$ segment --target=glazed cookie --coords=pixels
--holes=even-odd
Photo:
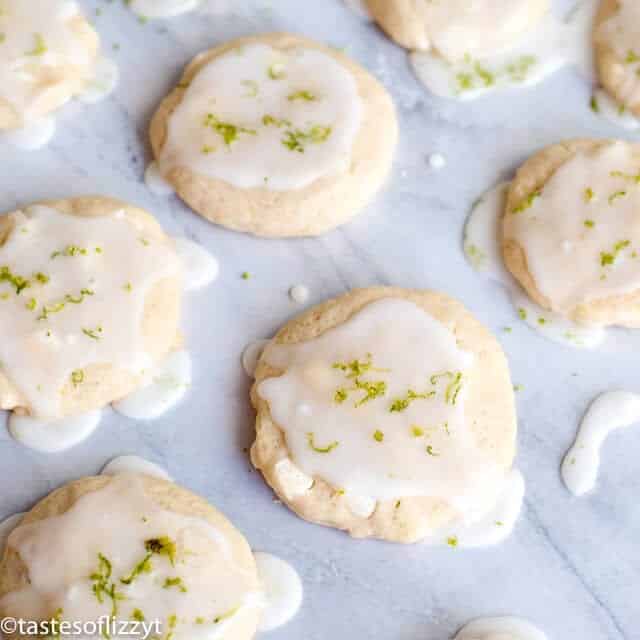
[[[151,214],[122,202],[100,197],[38,203],[0,217],[0,353],[0,407],[48,419],[80,414],[103,406],[130,393],[142,383],[144,371],[157,363],[176,345],[182,286],[182,267],[172,240],[168,238]]]
[[[23,128],[49,114],[74,97],[84,92],[95,76],[99,49],[99,40],[98,36],[81,12],[76,2],[68,0],[5,0],[0,15],[0,31],[2,38],[0,45],[0,131]]]
[[[635,0],[602,0],[599,10],[596,17],[594,34],[596,63],[600,82],[606,90],[622,108],[626,108],[636,115],[640,117],[640,46],[639,42],[640,32],[640,6]]]
[[[397,123],[393,102],[383,87],[367,72],[339,52],[299,36],[274,34],[235,40],[197,56],[187,68],[178,86],[162,103],[152,120],[150,133],[153,150],[160,173],[195,211],[212,221],[233,229],[263,236],[299,236],[320,234],[346,222],[370,201],[389,173],[397,137]]]
[[[254,637],[262,612],[263,598],[254,558],[245,539],[226,518],[203,499],[168,481],[138,474],[84,478],[55,491],[33,508],[10,535],[0,568],[0,617],[48,622],[53,628],[50,637],[63,634],[63,623],[101,623],[94,636],[113,637],[122,624],[131,625],[123,636],[174,638],[215,637],[221,640],[249,640]],[[22,635],[18,632],[4,636],[9,640],[18,640],[40,634]]]
[[[303,519],[348,531],[354,537],[373,537],[402,542],[413,542],[428,537],[442,527],[457,522],[472,523],[492,509],[515,456],[516,419],[513,392],[507,362],[496,340],[457,302],[439,293],[380,287],[357,290],[312,309],[285,325],[266,347],[257,368],[251,399],[257,411],[256,440],[251,450],[251,460],[280,498]]]
[[[365,0],[377,23],[398,43],[407,49],[424,51],[434,50],[447,61],[455,64],[468,56],[475,58],[494,55],[514,45],[550,11],[550,0],[481,0],[472,3],[466,0]]]
[[[640,146],[620,141],[573,140],[546,148],[526,162],[519,170],[510,188],[502,221],[503,256],[506,266],[532,299],[545,309],[556,312],[576,323],[586,325],[640,327],[640,191],[638,175],[640,168]]]

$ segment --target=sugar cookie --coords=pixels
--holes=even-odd
[[[407,49],[416,50],[435,50],[448,61],[453,63],[461,61],[467,56],[478,58],[496,54],[515,45],[527,31],[537,24],[550,10],[550,0],[480,0],[471,3],[465,0],[376,0],[365,0],[377,23],[397,42]]]
[[[253,555],[245,539],[225,517],[203,499],[172,483],[156,477],[134,474],[84,478],[55,491],[33,508],[10,535],[0,568],[0,616],[33,621],[52,621],[54,631],[66,623],[102,624],[95,634],[82,634],[109,637],[131,635],[134,628],[140,629],[135,637],[192,638],[201,632],[225,640],[251,640],[255,635],[263,610],[262,589]],[[114,633],[125,624],[128,634]],[[22,637],[19,633],[7,636],[12,640]]]
[[[0,408],[20,411],[38,418],[55,419],[95,410],[129,393],[145,382],[145,372],[159,363],[176,344],[182,293],[182,268],[172,240],[168,238],[151,214],[119,201],[100,197],[41,202],[0,217],[0,330],[3,336],[0,346]]]
[[[320,234],[346,222],[374,197],[389,172],[397,136],[397,124],[393,102],[383,87],[366,71],[339,52],[299,36],[276,34],[235,40],[197,56],[187,68],[178,86],[167,96],[152,119],[150,137],[160,174],[195,211],[212,221],[233,229],[263,236],[296,236]]]
[[[117,68],[109,61],[100,57],[100,39],[74,0],[7,0],[3,3],[0,21],[0,131],[8,135],[7,140],[25,148],[35,148],[47,142],[54,132],[54,123],[48,116],[74,97],[84,97],[89,102],[94,102],[108,93],[117,81]]]
[[[534,156],[521,167],[510,187],[502,222],[502,246],[505,265],[533,300],[542,307],[583,325],[640,327],[640,179],[640,146],[620,141],[574,140],[548,147]]]
[[[354,291],[314,308],[286,324],[264,350],[258,365],[251,399],[257,410],[256,439],[251,451],[252,461],[281,499],[300,516],[310,521],[346,530],[354,537],[374,537],[408,543],[429,537],[448,524],[477,521],[494,507],[514,458],[516,425],[513,391],[506,360],[496,340],[457,302],[439,293],[379,287]]]
[[[619,105],[621,111],[627,110],[640,117],[640,5],[634,0],[602,0],[596,19],[594,34],[595,56],[600,83]]]

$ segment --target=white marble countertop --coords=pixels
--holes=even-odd
[[[185,334],[195,356],[195,383],[181,407],[153,423],[137,423],[110,412],[92,439],[63,454],[46,456],[21,447],[0,429],[0,518],[24,509],[64,482],[97,472],[111,457],[135,452],[165,466],[178,482],[206,496],[232,519],[256,549],[278,554],[297,566],[307,591],[301,614],[287,626],[269,634],[276,640],[437,640],[449,638],[461,624],[476,616],[507,614],[528,617],[556,639],[613,640],[637,638],[640,513],[638,508],[640,440],[633,431],[615,436],[607,443],[599,488],[586,498],[573,498],[562,485],[558,468],[586,407],[597,393],[619,387],[637,391],[637,353],[575,351],[546,341],[518,321],[503,290],[477,276],[465,263],[461,248],[462,224],[473,200],[536,149],[564,137],[627,135],[598,120],[588,107],[591,88],[572,70],[561,71],[543,86],[525,92],[497,95],[466,105],[432,99],[411,75],[406,54],[336,0],[235,0],[234,15],[204,17],[196,14],[142,25],[119,1],[82,0],[121,70],[121,84],[112,97],[98,105],[71,104],[62,111],[57,135],[47,149],[28,153],[0,147],[0,209],[4,211],[37,199],[96,193],[127,199],[154,212],[169,232],[195,238],[220,258],[222,275],[212,287],[188,297],[184,322]],[[311,289],[310,305],[354,287],[381,284],[440,289],[462,300],[501,340],[510,359],[514,382],[525,386],[519,394],[519,464],[529,484],[523,514],[513,536],[501,546],[479,551],[354,541],[342,533],[303,522],[278,503],[249,463],[246,453],[254,432],[247,393],[250,383],[239,364],[242,349],[251,339],[266,337],[301,308],[286,295],[291,285],[302,283]],[[165,200],[148,193],[141,179],[149,154],[146,132],[149,116],[188,60],[199,51],[232,37],[275,30],[300,32],[345,49],[376,75],[395,96],[401,122],[401,138],[392,179],[380,197],[353,223],[319,239],[268,241],[233,233],[205,222],[174,198]],[[429,167],[426,157],[435,151],[445,154],[449,165],[438,173]],[[239,277],[244,270],[253,275],[247,282]]]

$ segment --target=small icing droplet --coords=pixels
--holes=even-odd
[[[157,163],[153,162],[146,169],[144,178],[147,188],[156,195],[166,197],[175,193],[174,187],[164,179],[159,170]]]
[[[440,170],[444,168],[447,163],[446,158],[442,154],[438,153],[434,153],[429,156],[428,161],[431,168],[435,170]]]
[[[123,473],[139,473],[148,475],[171,481],[172,477],[168,474],[166,470],[160,466],[141,457],[133,455],[126,455],[112,459],[102,470],[100,475],[107,475],[111,476]]]
[[[287,623],[296,615],[302,603],[303,597],[303,587],[299,575],[292,566],[283,560],[268,553],[256,552],[255,557],[259,576],[263,585],[266,601],[265,609],[259,630],[263,632],[269,631]]]
[[[291,300],[299,304],[303,304],[307,302],[310,294],[309,289],[304,285],[294,285],[289,291],[289,295]]]
[[[246,374],[251,378],[255,377],[255,371],[261,355],[265,347],[270,341],[263,339],[261,340],[257,340],[246,346],[242,354],[242,365]]]
[[[459,631],[454,640],[548,640],[547,635],[531,623],[523,619],[514,617],[497,617],[495,618],[483,618],[475,620],[469,623]]]
[[[217,279],[219,272],[219,264],[217,259],[202,246],[186,238],[180,237],[174,238],[176,250],[183,263],[185,269],[184,280],[185,290],[190,291],[200,289],[208,285]]]
[[[363,518],[369,518],[374,512],[378,502],[373,498],[351,494],[347,494],[345,497],[349,508],[354,515]]]

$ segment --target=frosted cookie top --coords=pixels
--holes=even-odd
[[[217,512],[205,508],[197,498],[168,483],[133,474],[122,474],[102,483],[97,478],[81,481],[65,496],[72,499],[72,506],[62,514],[24,523],[13,531],[8,540],[9,555],[3,567],[5,584],[14,584],[14,588],[0,598],[0,610],[3,614],[28,620],[97,621],[107,615],[119,620],[159,622],[161,629],[154,629],[154,637],[179,639],[208,638],[251,638],[244,625],[253,625],[262,604],[261,591],[253,558],[241,535]],[[16,557],[16,552],[26,574],[15,589]],[[82,482],[94,482],[93,490],[82,491]]]
[[[622,106],[631,106],[636,107],[640,100],[640,6],[635,0],[617,0],[615,10],[597,26],[595,38],[597,44],[604,45],[614,54],[617,64],[605,70],[601,69],[601,74],[605,73],[607,77],[601,79],[608,85],[615,84],[615,96]]]
[[[48,113],[82,91],[86,84],[95,74],[95,64],[99,38],[82,15],[76,2],[69,0],[3,0],[0,13],[0,128],[13,128],[22,126]]]
[[[303,189],[322,177],[343,173],[350,167],[353,146],[361,126],[363,105],[353,73],[334,58],[323,51],[303,47],[281,50],[265,44],[255,43],[229,50],[213,58],[202,67],[184,91],[180,102],[168,119],[167,136],[159,158],[160,167],[163,174],[175,167],[184,167],[196,173],[221,180],[242,189],[262,188],[279,191]]]
[[[180,278],[181,266],[172,243],[149,216],[134,215],[130,209],[123,208],[108,214],[89,217],[64,213],[51,206],[35,205],[0,218],[0,231],[0,286],[0,370],[22,395],[33,415],[56,418],[62,414],[63,396],[82,393],[84,384],[100,384],[89,373],[90,367],[110,367],[138,374],[153,363],[144,330],[147,296],[164,278]]]
[[[624,60],[627,64],[639,66],[640,60],[640,5],[634,0],[616,0],[617,9],[612,16],[599,25],[596,36],[598,40],[606,41],[616,53],[620,59]]]
[[[268,404],[272,419],[283,430],[292,463],[308,477],[320,477],[348,497],[385,501],[408,497],[428,497],[448,503],[464,519],[473,517],[493,504],[504,470],[482,450],[475,429],[475,414],[467,415],[467,387],[475,356],[460,349],[455,336],[446,326],[413,302],[397,298],[385,298],[368,304],[345,322],[313,339],[295,344],[270,343],[263,355],[263,361],[283,374],[259,382],[258,393]]]
[[[516,45],[527,31],[535,27],[541,18],[550,8],[547,0],[455,0],[424,0],[416,3],[418,12],[425,25],[425,39],[420,48],[425,49],[433,48],[444,58],[450,62],[458,62],[469,56],[474,58],[492,56]]]
[[[504,241],[516,243],[524,251],[527,269],[538,291],[546,300],[550,309],[567,314],[580,305],[616,296],[622,296],[640,290],[640,154],[635,146],[622,142],[618,142],[579,152],[561,165],[543,186],[506,211],[503,220]]]

